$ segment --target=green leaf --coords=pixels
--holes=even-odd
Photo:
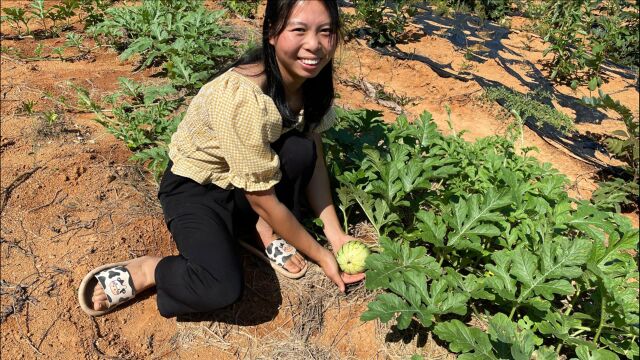
[[[440,267],[433,257],[426,255],[426,249],[423,247],[418,247],[412,248],[406,243],[395,242],[383,236],[380,240],[382,252],[378,254],[373,254],[368,257],[366,261],[367,268],[365,285],[368,289],[387,288],[392,281],[397,280],[412,280],[412,273],[416,273],[423,277],[426,283],[426,275],[432,278],[439,277]]]
[[[458,320],[450,320],[452,321],[443,322],[436,325],[433,331],[435,335],[442,340],[449,342],[449,349],[454,352],[461,352],[466,354],[465,359],[490,360],[497,359],[492,350],[492,346],[488,335],[478,328],[468,327]]]
[[[421,240],[432,244],[439,248],[444,247],[444,240],[447,230],[446,226],[440,217],[436,217],[434,213],[421,210],[416,214],[416,226],[419,231],[415,235]]]
[[[379,294],[374,301],[368,304],[368,310],[363,313],[360,318],[363,321],[369,321],[378,318],[385,323],[389,321],[397,315],[396,321],[398,329],[401,330],[408,328],[415,313],[416,314],[423,319],[430,319],[431,315],[427,310],[426,307],[415,307],[404,301],[402,298],[395,294],[391,293]]]
[[[592,77],[594,78],[591,78],[588,84],[588,87],[590,91],[595,91],[598,86],[598,78],[596,77]]]
[[[513,344],[515,340],[515,336],[518,330],[516,324],[512,322],[505,314],[499,313],[492,317],[489,321],[489,326],[488,333],[492,339],[508,344]]]
[[[468,200],[462,199],[454,205],[452,218],[449,221],[454,231],[450,232],[448,236],[447,246],[459,249],[470,248],[481,252],[480,237],[494,237],[500,235],[500,230],[494,225],[488,222],[498,222],[504,219],[502,215],[494,210],[500,209],[510,203],[509,197],[504,194],[498,194],[493,191],[488,191],[485,195],[484,199],[479,195],[471,195]]]
[[[592,350],[585,346],[579,346],[576,350],[576,354],[579,360],[617,360],[620,358],[616,354],[606,349],[602,349]]]

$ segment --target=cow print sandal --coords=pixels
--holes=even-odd
[[[130,273],[125,266],[131,261],[104,265],[94,269],[86,275],[81,284],[78,291],[78,299],[82,310],[89,315],[94,316],[101,316],[111,311],[119,305],[128,301],[134,298],[136,293]],[[93,309],[93,302],[92,300],[93,290],[98,282],[102,287],[107,297],[108,307],[104,310],[97,310]]]
[[[263,252],[243,241],[239,241],[241,245],[252,253],[271,265],[273,269],[285,276],[292,279],[297,279],[303,276],[306,272],[308,268],[308,263],[305,262],[304,267],[299,272],[293,273],[284,268],[284,264],[294,255],[298,252],[292,245],[288,244],[285,240],[278,238],[270,243]]]

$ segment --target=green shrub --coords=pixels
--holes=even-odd
[[[222,3],[223,6],[228,9],[232,12],[246,18],[255,18],[256,12],[261,0],[223,0]]]
[[[539,27],[543,32],[544,40],[549,42],[549,47],[543,51],[545,55],[549,53],[554,55],[549,65],[551,70],[551,79],[563,82],[572,82],[572,86],[585,83],[594,77],[599,79],[602,71],[602,66],[606,60],[612,60],[624,65],[640,65],[638,45],[640,29],[639,25],[638,4],[630,5],[626,1],[612,0],[607,1],[585,0],[573,0],[569,1],[544,3],[542,11],[547,13],[551,16],[544,16],[539,20],[543,25]]]
[[[144,68],[155,65],[161,65],[174,86],[195,92],[224,66],[233,59],[236,54],[233,47],[233,43],[228,37],[228,29],[220,24],[225,11],[209,11],[203,6],[201,1],[181,0],[144,0],[141,6],[111,8],[107,10],[104,21],[93,26],[87,31],[97,37],[102,37],[122,51],[120,58],[125,61],[137,53],[141,58],[138,68]]]
[[[413,324],[431,332],[464,359],[613,359],[638,357],[638,230],[624,217],[572,199],[567,194],[568,179],[546,164],[516,154],[512,144],[504,138],[491,137],[468,143],[458,136],[443,136],[426,112],[411,123],[401,115],[394,124],[386,125],[376,113],[364,111],[339,112],[339,122],[327,134],[326,148],[331,172],[338,188],[336,203],[347,223],[370,222],[379,236],[380,253],[368,256],[365,286],[378,294],[360,318],[366,320],[392,321],[400,332]],[[483,326],[468,325],[472,317]]]
[[[522,119],[534,122],[538,128],[545,124],[549,125],[565,133],[569,132],[575,129],[573,119],[555,109],[554,107],[540,102],[545,99],[550,100],[551,96],[548,92],[540,91],[535,91],[531,93],[523,94],[505,87],[486,88],[486,96],[491,100],[499,102],[501,105],[511,112],[516,112]]]
[[[134,152],[131,159],[145,164],[158,179],[168,164],[167,148],[172,135],[176,130],[179,123],[184,116],[184,112],[178,112],[184,104],[184,98],[178,96],[177,92],[171,85],[157,86],[144,86],[130,79],[120,78],[120,90],[104,99],[105,103],[112,106],[111,110],[107,111],[91,99],[87,90],[74,85],[78,95],[81,107],[94,112],[97,116],[96,120],[118,139],[124,141],[128,148]]]
[[[397,0],[392,2],[388,2],[384,0],[354,0],[354,4],[356,8],[357,17],[367,25],[366,31],[369,38],[369,42],[370,46],[378,47],[388,45],[395,45],[404,33],[407,23],[415,14],[417,0]]]

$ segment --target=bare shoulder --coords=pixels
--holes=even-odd
[[[257,63],[248,64],[237,66],[232,70],[242,75],[256,84],[265,92],[266,86],[266,76],[264,72],[264,65]]]

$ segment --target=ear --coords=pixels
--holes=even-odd
[[[276,40],[277,42],[277,37],[269,37],[269,44],[272,44],[270,45],[275,46]]]

